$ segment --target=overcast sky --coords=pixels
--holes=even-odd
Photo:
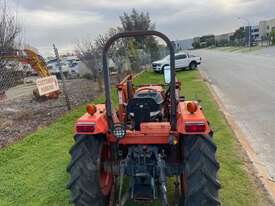
[[[245,21],[238,20],[237,17],[243,17],[249,19],[252,24],[256,24],[260,20],[264,19],[275,18],[275,0],[7,0],[11,7],[16,8],[18,20],[23,29],[23,37],[26,42],[39,49],[42,54],[48,55],[51,50],[51,46],[54,42],[60,49],[67,50],[74,49],[77,41],[82,38],[89,38],[94,39],[98,34],[106,32],[110,27],[119,26],[120,22],[119,17],[124,11],[128,12],[135,8],[139,11],[149,11],[152,20],[156,25],[157,30],[166,33],[172,40],[190,38],[201,35],[208,34],[216,34],[233,31],[238,27],[244,25]]]

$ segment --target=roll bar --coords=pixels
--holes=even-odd
[[[148,31],[129,31],[116,34],[110,38],[108,40],[104,46],[103,51],[103,70],[104,76],[105,94],[106,100],[105,98],[106,109],[108,121],[109,128],[113,128],[112,106],[110,90],[110,81],[108,65],[108,51],[111,46],[113,42],[121,38],[131,37],[144,36],[154,35],[159,37],[165,41],[170,51],[170,58],[171,78],[170,87],[171,107],[170,122],[172,131],[176,130],[176,107],[177,105],[175,91],[175,55],[174,48],[171,42],[167,36],[160,32],[151,30],[146,30]]]

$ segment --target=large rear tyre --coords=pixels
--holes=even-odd
[[[218,198],[218,191],[220,188],[220,184],[217,179],[217,173],[219,168],[219,164],[215,157],[216,147],[212,140],[211,136],[207,135],[190,135],[182,137],[182,150],[184,158],[185,166],[184,176],[180,179],[182,179],[183,194],[180,201],[180,206],[216,206],[220,205]]]
[[[71,193],[71,202],[76,206],[104,206],[108,205],[111,191],[113,183],[113,178],[112,174],[105,171],[103,166],[103,162],[111,158],[110,148],[105,144],[102,137],[87,135],[75,135],[75,143],[72,147],[69,153],[71,154],[71,161],[68,166],[67,170],[71,177],[69,182],[67,186]]]

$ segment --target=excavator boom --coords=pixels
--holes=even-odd
[[[38,76],[42,77],[46,77],[50,76],[50,74],[48,70],[45,62],[42,56],[41,56],[37,54],[33,51],[29,49],[25,49],[23,50],[16,50],[4,51],[0,52],[0,60],[13,60],[18,61],[24,63],[30,64],[31,67],[37,72]]]

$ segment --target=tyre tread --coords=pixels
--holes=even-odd
[[[209,135],[189,135],[183,137],[182,148],[185,164],[185,181],[186,189],[184,194],[180,202],[180,206],[217,206],[221,205],[218,199],[218,190],[222,187],[217,179],[217,173],[220,167],[215,155],[217,148],[212,139]]]
[[[75,139],[75,143],[68,152],[71,156],[71,160],[67,167],[67,171],[71,176],[69,181],[67,185],[67,189],[71,190],[71,202],[76,206],[91,206],[89,205],[98,206],[105,206],[105,198],[101,193],[97,175],[97,165],[99,153],[99,149],[102,143],[102,141],[98,138],[89,136],[81,135],[77,135],[73,138]]]

